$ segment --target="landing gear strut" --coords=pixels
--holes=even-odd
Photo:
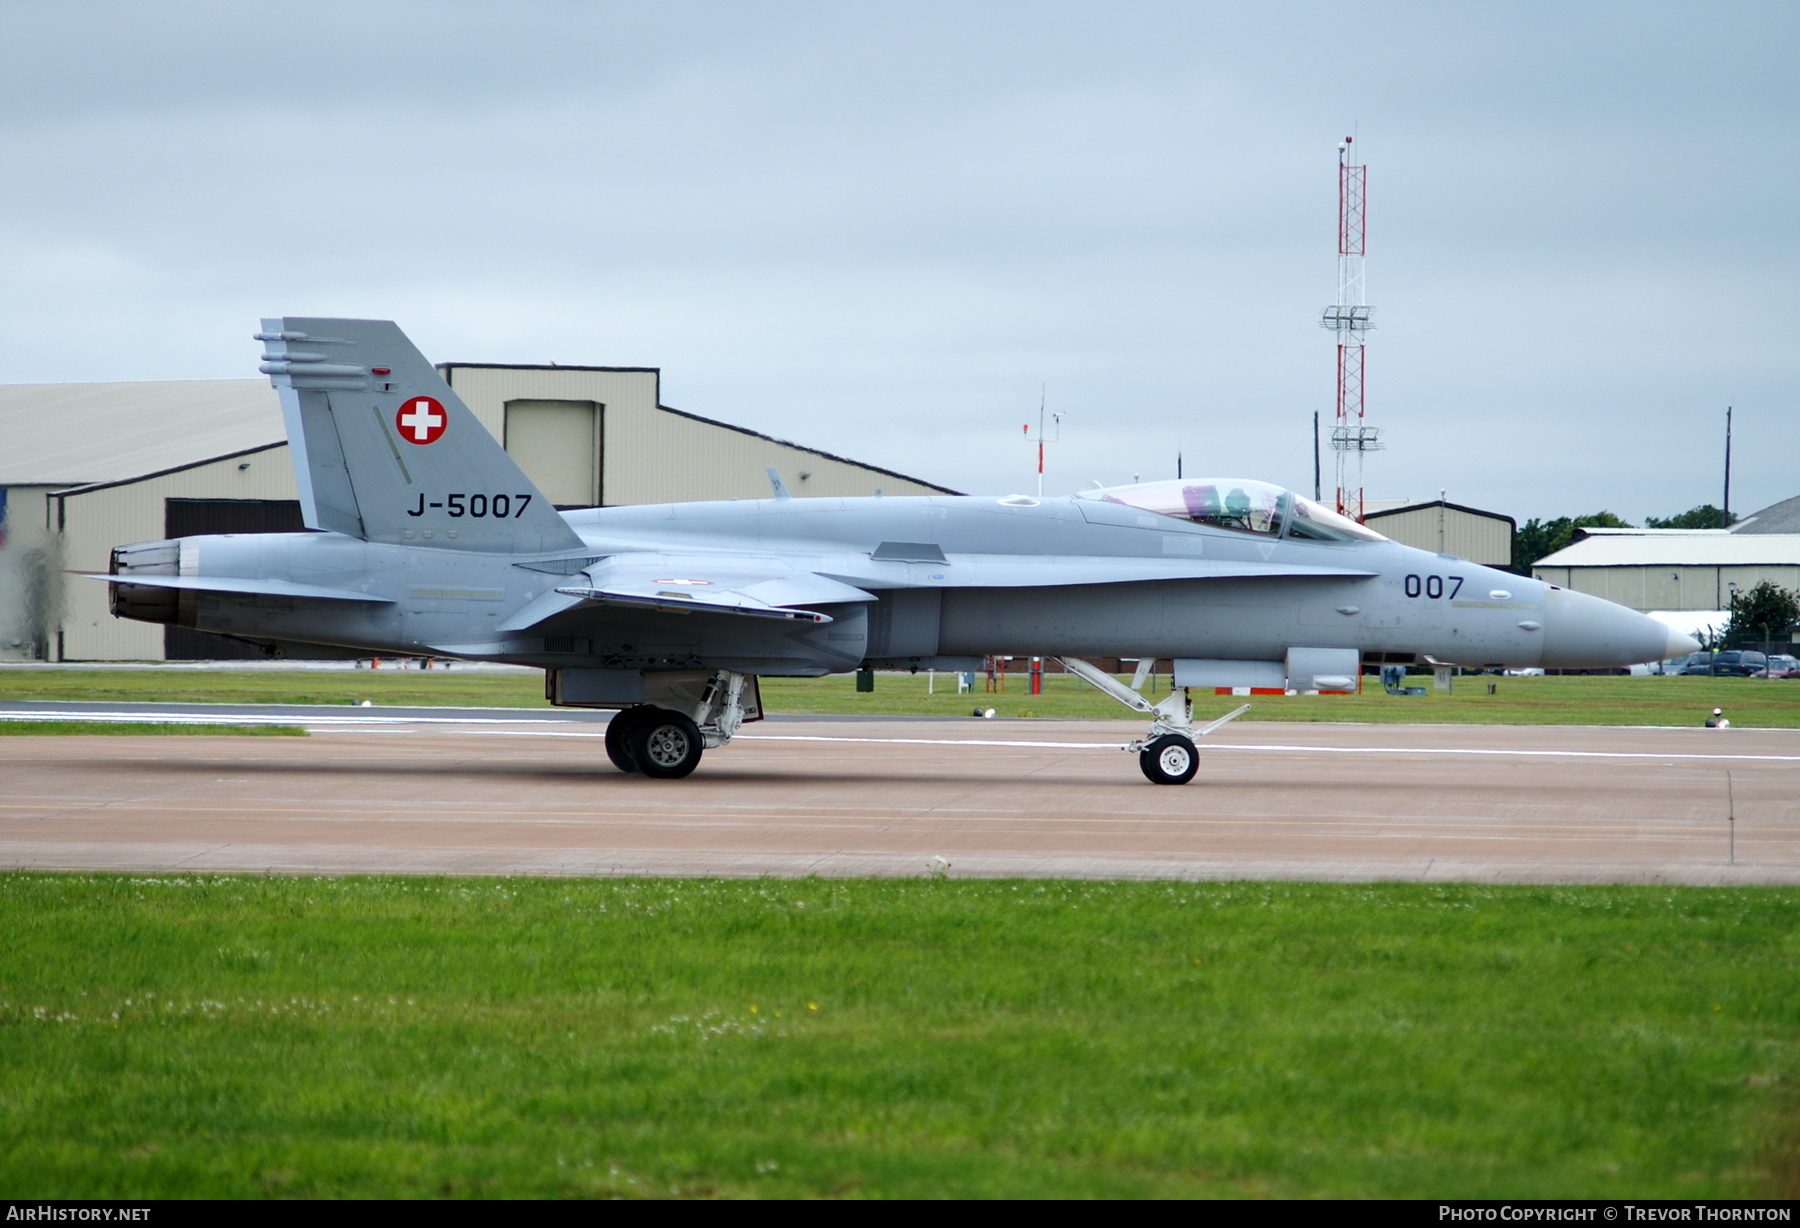
[[[1070,658],[1058,658],[1064,668],[1125,705],[1154,718],[1146,737],[1128,744],[1125,749],[1137,752],[1141,769],[1147,779],[1156,784],[1186,784],[1197,773],[1198,757],[1194,739],[1211,733],[1233,720],[1249,709],[1248,703],[1197,729],[1192,725],[1190,700],[1187,688],[1177,686],[1166,700],[1155,704],[1086,661]]]

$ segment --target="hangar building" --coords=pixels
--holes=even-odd
[[[1401,544],[1451,555],[1482,565],[1505,569],[1511,568],[1516,522],[1510,517],[1441,500],[1421,503],[1377,504],[1363,516],[1369,528]]]
[[[105,585],[69,573],[106,572],[114,545],[204,533],[294,531],[303,528],[277,394],[265,379],[0,386],[0,659],[83,661],[250,657],[261,650],[219,636],[112,618]],[[661,405],[659,369],[445,364],[438,370],[550,500],[563,508],[769,496],[768,467],[779,470],[795,497],[944,494],[945,487]]]
[[[1622,604],[1640,611],[1722,611],[1728,608],[1732,591],[1746,591],[1764,579],[1791,591],[1800,591],[1800,532],[1740,532],[1725,530],[1587,529],[1570,545],[1538,561],[1532,570],[1535,578]]]

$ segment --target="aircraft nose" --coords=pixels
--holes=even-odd
[[[1703,646],[1697,638],[1669,627],[1662,661],[1700,651]]]
[[[1545,592],[1544,667],[1561,669],[1615,667],[1664,659],[1697,650],[1700,646],[1690,638],[1653,619],[1622,606],[1592,596],[1563,589],[1549,589]]]

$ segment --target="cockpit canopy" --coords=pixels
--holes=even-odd
[[[1116,503],[1214,528],[1265,536],[1324,541],[1383,541],[1383,536],[1313,501],[1271,484],[1252,480],[1203,478],[1167,480],[1128,486],[1093,489],[1079,493],[1081,498]]]

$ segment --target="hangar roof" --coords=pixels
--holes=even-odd
[[[1667,530],[1587,529],[1585,537],[1535,563],[1534,567],[1674,566],[1800,566],[1800,534],[1738,535],[1725,530]]]
[[[0,385],[0,486],[83,486],[137,478],[286,442],[286,432],[276,391],[266,379],[235,379]],[[664,412],[954,494],[950,488],[659,404]],[[628,371],[658,375],[656,368],[561,368],[565,370]],[[457,367],[476,367],[482,364],[445,364]],[[547,368],[502,367],[521,371]]]
[[[286,434],[275,389],[265,379],[236,379],[103,383],[0,385],[0,486],[49,485],[62,486],[121,480],[285,441]]]
[[[1800,534],[1800,495],[1764,508],[1748,516],[1732,528],[1733,533],[1758,535],[1773,534]]]

